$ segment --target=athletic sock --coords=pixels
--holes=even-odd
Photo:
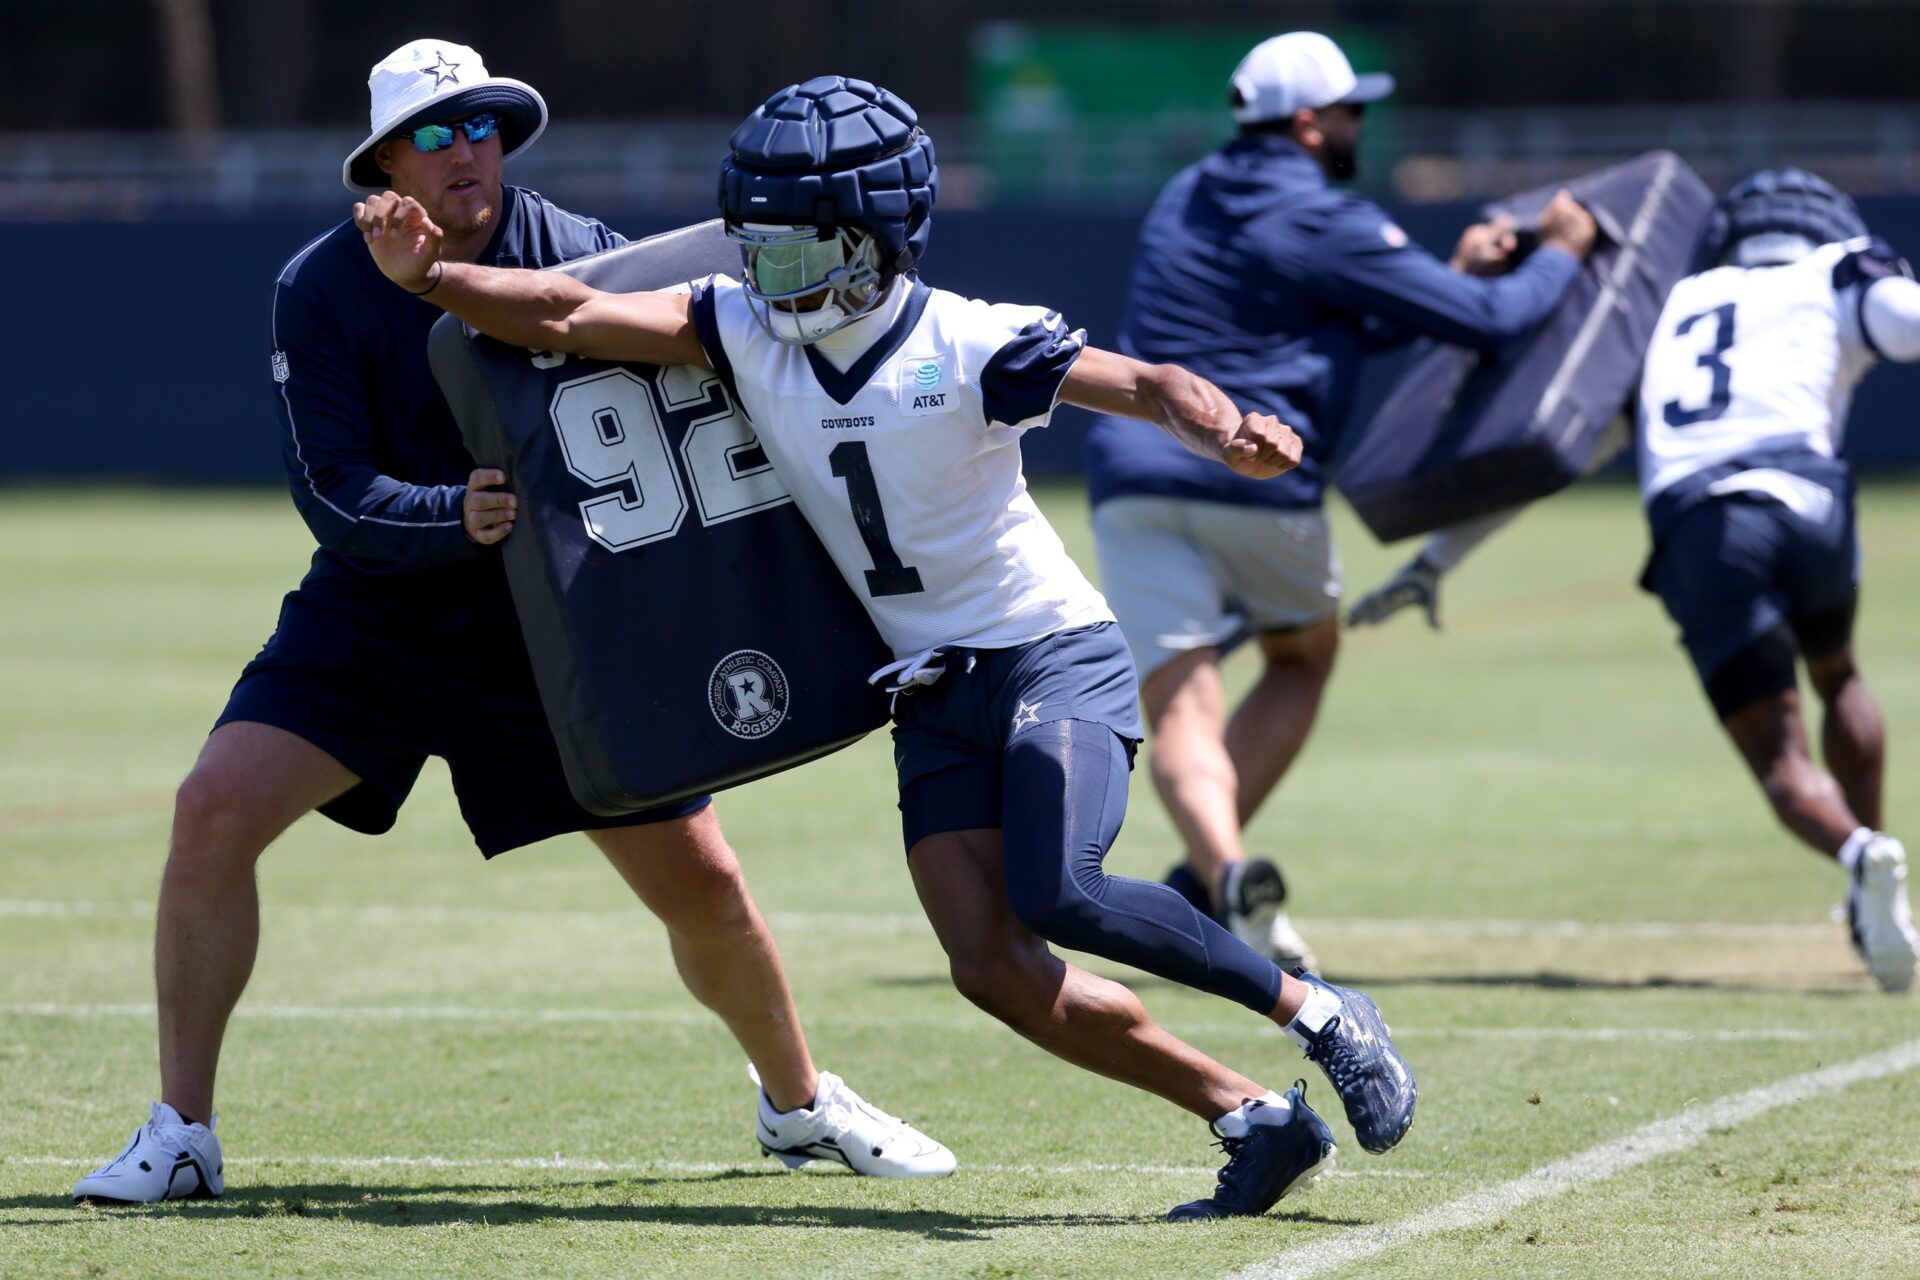
[[[1254,1125],[1280,1125],[1289,1122],[1292,1116],[1292,1104],[1287,1098],[1273,1091],[1269,1091],[1261,1097],[1250,1100],[1214,1121],[1214,1126],[1223,1137],[1232,1138],[1244,1137]]]
[[[1332,1018],[1341,1012],[1342,1004],[1338,995],[1325,986],[1315,983],[1307,983],[1308,995],[1300,1010],[1284,1028],[1285,1034],[1304,1050],[1310,1047],[1314,1038]]]
[[[1849,876],[1853,875],[1868,843],[1878,834],[1866,826],[1861,826],[1850,835],[1835,857],[1842,868]]]
[[[762,1092],[763,1103],[772,1118],[782,1119],[813,1111],[819,1100],[817,1095],[806,1104],[789,1110],[778,1109],[772,1102],[770,1096]]]

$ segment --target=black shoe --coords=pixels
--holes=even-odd
[[[1220,1137],[1218,1144],[1228,1155],[1212,1197],[1181,1204],[1168,1212],[1169,1221],[1192,1221],[1225,1217],[1261,1215],[1290,1193],[1306,1187],[1335,1165],[1336,1145],[1329,1127],[1304,1101],[1305,1081],[1299,1081],[1287,1095],[1294,1112],[1286,1124],[1252,1124],[1244,1137]]]
[[[1320,1066],[1339,1095],[1360,1145],[1369,1152],[1384,1153],[1398,1143],[1413,1123],[1417,1091],[1414,1076],[1396,1047],[1374,1001],[1357,990],[1335,986],[1304,970],[1294,970],[1293,977],[1336,994],[1343,1007],[1312,1039],[1305,1055]]]

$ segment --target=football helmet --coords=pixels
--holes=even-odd
[[[1811,172],[1795,168],[1759,170],[1738,181],[1717,204],[1702,245],[1702,262],[1708,266],[1726,261],[1740,241],[1763,235],[1801,237],[1815,245],[1848,240],[1869,233],[1851,198]]]
[[[895,278],[913,271],[926,248],[939,180],[933,146],[908,103],[867,81],[823,75],[778,91],[733,131],[720,174],[719,201],[727,235],[742,245],[745,286],[764,329],[779,342],[811,343],[874,310]]]

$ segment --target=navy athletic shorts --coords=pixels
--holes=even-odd
[[[1004,754],[1015,735],[1035,724],[1071,718],[1105,725],[1128,744],[1129,757],[1142,737],[1135,670],[1125,640],[1112,622],[1059,632],[1018,647],[1003,649],[953,649],[945,655],[946,674],[937,682],[899,697],[892,734],[906,849],[923,838],[946,831],[1001,828],[1003,824]]]
[[[1723,717],[1761,699],[1795,686],[1794,653],[1821,657],[1849,644],[1858,593],[1860,559],[1851,484],[1832,492],[1832,502],[1824,512],[1798,512],[1777,499],[1737,492],[1701,501],[1683,514],[1662,540],[1647,574],[1646,585],[1661,598],[1717,711]]]
[[[611,818],[593,814],[573,800],[520,636],[509,612],[495,627],[437,633],[380,625],[297,591],[285,597],[277,631],[242,673],[217,723],[260,722],[286,730],[321,748],[362,779],[360,784],[319,811],[355,831],[376,835],[390,830],[428,755],[447,760],[462,816],[485,857],[560,834],[664,821],[698,812],[710,797]]]

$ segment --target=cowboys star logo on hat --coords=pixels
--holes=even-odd
[[[439,87],[446,82],[459,83],[457,72],[461,63],[448,63],[442,51],[435,65],[420,69],[422,74],[432,75],[435,79],[435,89]]]
[[[342,167],[343,183],[355,193],[370,194],[386,189],[388,182],[373,154],[380,144],[402,136],[421,126],[445,122],[488,111],[499,117],[503,157],[510,157],[528,148],[542,134],[549,118],[545,102],[533,88],[521,81],[489,75],[479,54],[470,47],[444,40],[420,39],[402,46],[373,67],[369,77],[371,133],[347,158]]]

